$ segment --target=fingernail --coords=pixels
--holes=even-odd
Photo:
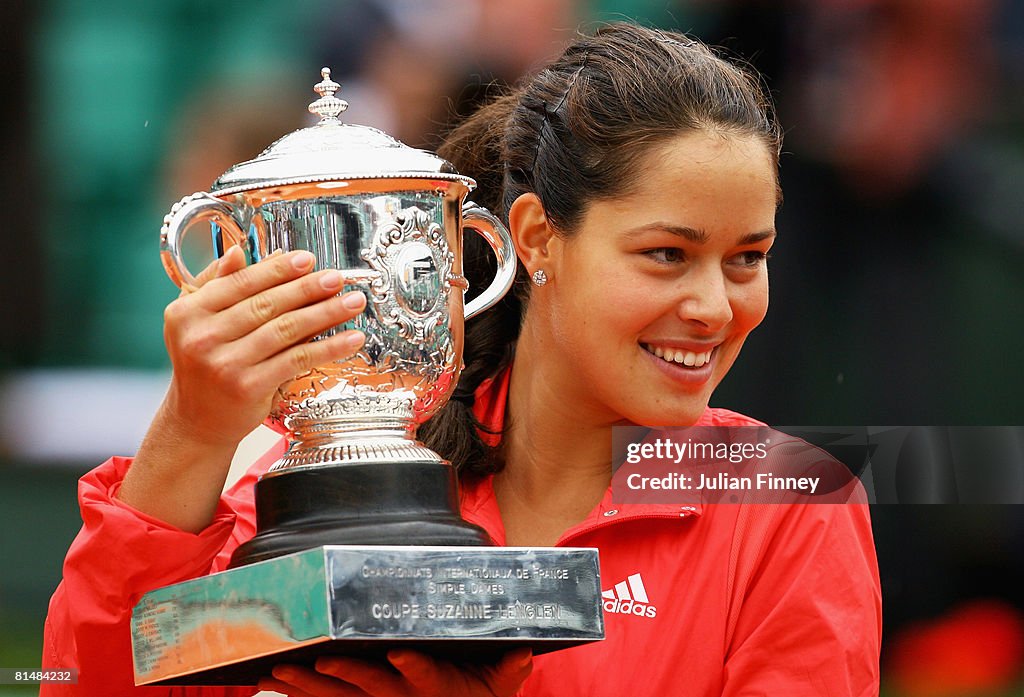
[[[354,310],[361,308],[365,302],[365,297],[363,293],[358,291],[353,291],[342,296],[342,302],[345,307],[349,309]]]
[[[329,271],[321,276],[320,281],[321,286],[326,290],[335,290],[341,287],[343,283],[343,278],[340,271]]]
[[[292,258],[292,265],[298,270],[302,270],[311,267],[315,262],[315,258],[313,254],[307,251],[298,251]]]
[[[365,341],[365,335],[361,332],[357,331],[346,335],[345,341],[350,351],[355,351],[361,348]]]

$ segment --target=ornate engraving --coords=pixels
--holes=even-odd
[[[416,207],[409,207],[396,214],[394,220],[379,227],[373,244],[361,252],[362,258],[381,275],[370,283],[371,297],[378,318],[385,326],[395,328],[400,337],[422,349],[438,327],[447,327],[449,319],[448,299],[452,283],[452,264],[455,256],[448,248],[443,228],[426,212]],[[446,341],[448,332],[442,332]]]
[[[352,393],[344,399],[335,399],[323,400],[311,398],[299,403],[298,412],[301,416],[319,421],[331,418],[342,418],[350,416],[390,417],[400,419],[411,419],[413,415],[413,398],[409,396],[400,396],[396,394],[381,394],[377,392]]]
[[[444,462],[436,453],[414,441],[380,441],[376,443],[357,443],[323,447],[304,448],[287,452],[281,462],[272,468],[271,473],[299,468],[351,463],[352,462],[393,462],[397,460],[407,462],[419,461],[434,462]]]

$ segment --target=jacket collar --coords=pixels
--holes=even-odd
[[[563,544],[572,538],[597,528],[630,520],[649,518],[684,519],[702,514],[702,506],[699,502],[687,505],[665,504],[617,503],[613,501],[613,487],[609,486],[602,500],[585,519],[563,533],[558,544]],[[508,366],[492,378],[481,383],[474,395],[475,399],[473,413],[482,426],[495,433],[480,432],[484,442],[493,447],[499,445],[504,424],[512,366]],[[462,481],[461,486],[461,502],[462,514],[467,521],[482,526],[497,544],[504,544],[504,530],[493,487],[493,474],[485,477]],[[706,409],[699,423],[703,423],[711,411]]]

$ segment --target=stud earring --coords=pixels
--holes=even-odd
[[[537,269],[532,275],[532,280],[535,285],[539,287],[544,285],[548,282],[548,278],[546,272],[542,269]]]

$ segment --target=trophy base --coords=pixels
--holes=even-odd
[[[459,515],[458,491],[453,467],[443,462],[388,462],[384,463],[349,463],[277,470],[263,476],[256,486],[257,534],[235,551],[229,566],[233,568],[324,545],[394,545],[487,546],[491,542],[483,530],[464,521]]]
[[[342,655],[382,659],[389,649],[410,648],[458,663],[493,662],[507,650],[527,646],[538,654],[605,638],[597,550],[573,548],[326,546],[257,563],[152,591],[134,608],[131,625],[136,684],[215,684],[254,685],[280,662],[311,666],[322,655]]]

